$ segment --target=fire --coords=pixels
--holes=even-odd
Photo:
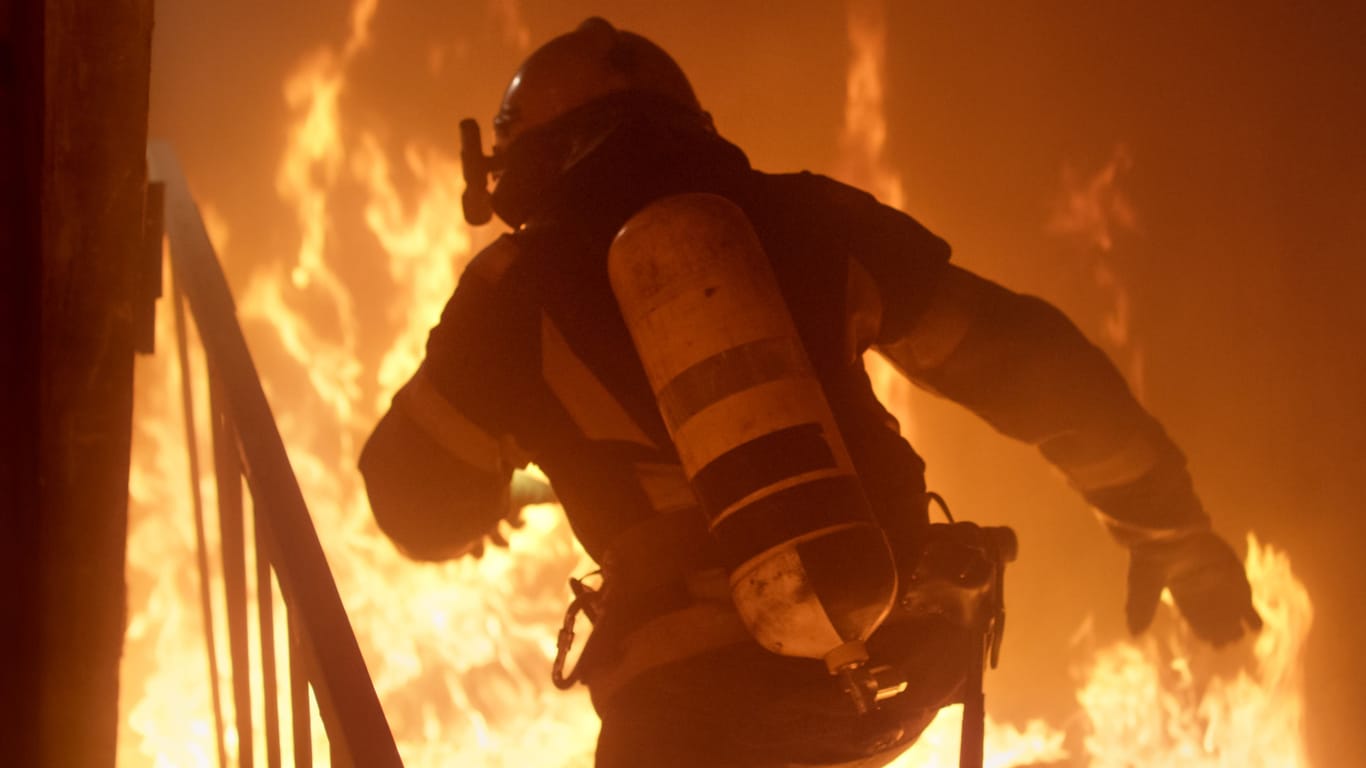
[[[1105,253],[1113,250],[1116,231],[1133,231],[1137,229],[1138,217],[1132,204],[1117,183],[1120,175],[1130,170],[1134,161],[1126,145],[1122,143],[1115,146],[1110,160],[1098,171],[1085,180],[1080,179],[1076,170],[1070,166],[1063,166],[1064,192],[1055,209],[1048,228],[1054,233],[1078,237]]]
[[[433,566],[403,560],[374,527],[354,464],[362,439],[421,359],[425,337],[455,285],[455,276],[480,243],[461,221],[459,161],[440,149],[411,143],[398,153],[417,189],[406,206],[398,192],[390,152],[373,131],[343,121],[348,69],[367,45],[377,2],[362,0],[353,6],[348,39],[305,58],[283,87],[293,116],[276,180],[277,194],[295,213],[301,240],[296,254],[250,276],[239,296],[239,311],[322,543],[407,766],[588,765],[597,723],[584,691],[561,694],[548,681],[569,575],[593,568],[555,507],[531,508],[507,550],[492,549],[483,558]],[[184,445],[178,412],[176,367],[160,356],[139,361],[137,435],[130,493],[129,573],[132,605],[123,678],[125,725],[119,756],[120,765],[216,765],[217,757],[190,525]],[[387,259],[389,342],[374,354],[364,350],[358,306],[375,298],[360,293],[337,268],[340,250],[332,227],[342,196],[360,191],[361,217]],[[221,598],[214,615],[225,720],[233,719]],[[217,549],[212,477],[200,478],[209,513],[209,549]],[[175,349],[165,306],[159,316],[159,350]],[[201,353],[196,352],[196,398],[207,403]],[[324,765],[328,754],[314,712],[315,760]],[[268,588],[251,584],[251,636],[257,636],[254,603]],[[237,734],[229,727],[225,750],[230,764],[238,759]],[[223,258],[226,226],[207,213]],[[263,709],[259,678],[253,679],[257,735]],[[504,21],[510,35],[519,35],[520,21],[510,5]],[[221,565],[213,561],[210,588],[221,596]],[[253,675],[259,675],[260,650],[253,638]],[[208,436],[207,414],[200,413],[199,435]],[[258,736],[254,747],[259,764],[265,755]]]
[[[1117,236],[1138,231],[1138,217],[1134,207],[1119,184],[1120,177],[1132,168],[1133,159],[1127,146],[1121,142],[1115,146],[1109,162],[1085,179],[1069,164],[1062,169],[1062,191],[1054,206],[1053,214],[1046,227],[1050,233],[1070,239],[1080,245],[1078,252],[1082,268],[1090,273],[1098,294],[1107,302],[1101,309],[1100,324],[1108,350],[1121,361],[1127,378],[1140,399],[1144,390],[1144,355],[1134,337],[1133,307],[1124,277],[1121,256],[1115,249]]]
[[[888,132],[884,106],[886,53],[885,6],[880,0],[851,0],[848,5],[847,32],[851,55],[846,81],[845,110],[841,133],[841,177],[867,190],[886,204],[899,208],[904,204],[904,192],[900,175],[889,169],[883,161]]]
[[[531,507],[507,550],[492,548],[482,559],[423,566],[403,560],[372,524],[354,462],[362,439],[422,357],[423,345],[463,265],[483,242],[461,222],[459,163],[444,149],[413,142],[395,149],[362,124],[346,124],[342,107],[350,67],[367,45],[378,0],[356,0],[346,41],[305,58],[284,85],[292,116],[275,183],[279,197],[295,214],[300,238],[297,252],[250,276],[239,296],[241,316],[331,567],[406,766],[589,766],[598,724],[582,688],[563,694],[548,683],[568,575],[593,568],[556,507]],[[120,766],[211,766],[219,762],[198,593],[184,433],[169,307],[158,316],[158,356],[139,360],[128,552],[130,615],[124,666]],[[1257,544],[1248,555],[1259,607],[1268,625],[1255,643],[1256,664],[1230,682],[1193,682],[1199,651],[1172,640],[1102,650],[1088,666],[1078,697],[1092,727],[1084,746],[1094,765],[1133,764],[1132,754],[1230,756],[1240,739],[1265,756],[1292,756],[1265,764],[1302,765],[1298,656],[1309,622],[1309,601],[1282,555]],[[851,6],[850,40],[854,47],[844,137],[853,180],[899,206],[901,180],[883,167],[882,71],[885,42],[880,4],[861,1]],[[1069,734],[1038,720],[1025,725],[989,724],[988,766],[1021,766],[1068,758]],[[358,286],[342,272],[333,221],[344,214],[341,198],[360,192],[360,216],[385,258],[389,287]],[[277,618],[276,657],[283,668],[286,658],[279,590],[249,579],[255,761],[264,764],[256,600],[273,600]],[[956,765],[960,708],[949,708],[897,767]],[[1135,682],[1151,681],[1157,733],[1138,732],[1116,709],[1136,696]],[[234,722],[222,597],[213,605],[223,716]],[[201,456],[210,456],[204,360],[192,336],[191,355]],[[386,301],[385,343],[374,349],[365,343],[360,309],[378,295]],[[497,3],[511,42],[525,50],[528,38],[514,2]],[[195,481],[205,497],[210,552],[218,548],[213,481],[207,475]],[[205,209],[221,257],[229,260],[228,223]],[[245,747],[230,724],[223,738],[229,764],[235,764]],[[314,713],[314,760],[326,765],[328,753]],[[211,591],[222,596],[221,562],[210,561]],[[394,163],[400,163],[413,188],[400,196]],[[1151,763],[1185,765],[1246,764],[1225,756],[1225,762]],[[282,733],[289,734],[288,703],[282,701]]]
[[[1023,730],[1009,724],[998,723],[988,716],[984,749],[984,767],[989,768],[1008,768],[1040,765],[1067,759],[1068,753],[1064,746],[1065,734],[1041,720],[1031,720]],[[909,751],[890,764],[888,768],[951,768],[959,764],[960,734],[963,711],[961,704],[943,709],[916,743]]]
[[[343,182],[359,185],[364,195],[363,220],[388,258],[388,314],[397,326],[392,341],[377,360],[363,360],[353,337],[355,299],[326,261],[329,242],[305,240],[294,270],[293,286],[321,284],[332,301],[330,317],[342,318],[340,336],[307,331],[314,316],[289,301],[289,286],[270,274],[253,284],[243,305],[244,318],[258,317],[276,328],[299,372],[333,372],[315,388],[340,445],[292,454],[341,591],[406,765],[525,765],[538,763],[551,747],[562,755],[588,755],[594,736],[593,715],[584,695],[558,696],[547,675],[569,574],[589,567],[559,514],[547,507],[528,511],[528,524],[513,537],[510,551],[491,551],[482,559],[426,567],[403,560],[374,528],[354,467],[359,443],[421,360],[426,336],[455,285],[455,275],[473,252],[476,240],[461,222],[459,162],[436,147],[404,146],[401,156],[417,186],[414,205],[405,206],[396,188],[387,149],[373,131],[342,125],[336,94],[345,88],[346,64],[364,45],[366,26],[358,23],[339,56],[321,56],[297,71],[289,92],[308,95],[294,104],[299,118],[278,179],[282,198],[295,200],[302,232],[325,231],[334,196]],[[282,417],[281,427],[290,446],[318,439]],[[361,372],[374,372],[374,380],[358,382]],[[311,142],[319,134],[330,138],[323,146]],[[308,343],[289,343],[290,333]],[[359,4],[355,18],[368,18]]]
[[[1308,629],[1310,603],[1302,585],[1291,574],[1286,557],[1249,539],[1248,566],[1260,612],[1269,617],[1256,642],[1256,672],[1241,672],[1232,683],[1206,673],[1197,694],[1192,660],[1210,654],[1169,622],[1173,635],[1161,642],[1151,639],[1141,645],[1121,642],[1098,652],[1079,677],[1078,699],[1089,725],[1082,750],[1092,766],[1306,765],[1300,725],[1302,699],[1299,655]],[[1084,262],[1103,301],[1101,324],[1108,349],[1123,360],[1126,376],[1140,397],[1143,390],[1143,353],[1133,331],[1132,304],[1114,252],[1117,234],[1138,231],[1138,214],[1118,182],[1133,164],[1128,147],[1119,143],[1108,163],[1086,178],[1069,166],[1063,169],[1063,188],[1047,230],[1079,241]],[[886,4],[880,0],[847,0],[847,32],[851,50],[847,79],[839,174],[844,180],[871,191],[885,203],[900,208],[905,195],[900,176],[886,167],[883,156],[888,130],[885,111]],[[987,720],[986,763],[991,766],[1032,765],[1065,760],[1075,736],[1037,719],[1021,729]],[[961,706],[945,709],[913,748],[892,765],[902,768],[957,765]],[[914,441],[913,396],[903,380],[877,355],[865,357],[876,389]]]
[[[886,56],[885,4],[880,0],[851,0],[847,5],[846,30],[851,53],[846,80],[845,105],[840,137],[840,151],[837,174],[843,181],[867,190],[885,204],[901,209],[905,200],[901,176],[888,167],[883,157],[888,131],[884,108]],[[909,418],[911,387],[883,357],[867,353],[864,360],[870,379],[884,403],[895,404],[892,409],[909,437],[915,437],[913,419]]]
[[[1246,566],[1253,588],[1254,602],[1266,625],[1251,643],[1251,659],[1233,673],[1215,674],[1209,669],[1217,660],[1178,624],[1163,636],[1140,643],[1120,643],[1098,653],[1088,666],[1078,697],[1091,727],[1085,742],[1091,766],[1163,765],[1184,768],[1231,766],[1294,768],[1309,765],[1301,732],[1304,705],[1301,654],[1312,619],[1312,605],[1305,589],[1292,573],[1288,558],[1249,535]]]

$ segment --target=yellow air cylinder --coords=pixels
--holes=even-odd
[[[896,590],[896,572],[885,537],[873,521],[866,498],[759,239],[742,209],[723,197],[707,194],[682,194],[652,203],[625,223],[611,246],[608,265],[612,287],[686,474],[704,508],[710,529],[726,558],[734,603],[750,632],[763,647],[780,655],[823,659],[832,673],[855,668],[868,658],[863,643],[889,612]]]

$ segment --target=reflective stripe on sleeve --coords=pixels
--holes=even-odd
[[[1093,512],[1114,538],[1123,546],[1130,547],[1137,545],[1176,540],[1210,529],[1210,524],[1207,518],[1195,518],[1179,524],[1169,524],[1161,526],[1149,526],[1123,521],[1109,515],[1094,507]]]
[[[1158,464],[1159,451],[1148,431],[1144,430],[1135,433],[1116,450],[1104,458],[1084,463],[1070,464],[1060,464],[1059,468],[1078,491],[1085,493],[1129,484],[1140,479]]]
[[[985,280],[950,264],[946,270],[923,313],[914,327],[903,338],[884,340],[879,349],[904,371],[910,374],[934,369],[946,361],[958,348],[976,320],[984,300],[983,289],[989,285]]]
[[[472,422],[442,395],[423,371],[419,370],[394,398],[395,405],[449,454],[473,467],[486,472],[495,473],[500,471],[501,460],[498,440]]]
[[[853,360],[869,348],[880,334],[883,310],[882,300],[875,281],[866,268],[856,259],[849,259],[845,296],[846,326],[846,352],[849,360]]]

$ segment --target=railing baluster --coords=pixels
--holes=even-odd
[[[233,427],[222,402],[221,384],[216,371],[211,364],[209,380],[209,398],[211,406],[216,483],[218,496],[220,536],[235,715],[238,737],[238,765],[242,768],[252,768],[254,761],[253,727],[249,654],[248,648],[246,571],[241,470]]]
[[[312,768],[311,708],[309,695],[306,653],[302,647],[293,609],[286,605],[288,628],[290,657],[289,661],[290,671],[291,716],[296,768]]]
[[[184,303],[178,281],[172,273],[172,295],[182,400],[182,409],[187,445],[190,489],[195,530],[202,621],[206,642],[210,689],[214,721],[218,763],[221,768],[226,768],[225,730],[221,702],[206,539],[202,496],[200,488],[200,467],[188,347]]]
[[[281,768],[281,756],[279,690],[275,648],[274,591],[269,562],[261,537],[259,519],[253,527],[255,555],[263,687],[267,768]],[[257,512],[253,507],[253,519]]]
[[[235,426],[244,470],[252,495],[256,526],[283,593],[291,629],[291,678],[304,673],[316,694],[320,713],[330,741],[340,743],[341,753],[365,768],[398,768],[402,763],[337,590],[237,319],[232,296],[178,162],[167,144],[152,143],[147,154],[152,178],[165,182],[166,223],[174,272],[197,324],[207,357],[223,379],[224,408]],[[300,720],[308,724],[308,706],[295,716],[296,749]]]

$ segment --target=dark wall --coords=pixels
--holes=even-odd
[[[19,646],[5,664],[5,765],[113,766],[117,715],[118,666],[124,626],[124,560],[137,258],[142,249],[144,170],[151,21],[151,0],[92,4],[51,0],[45,3],[7,3],[0,15],[1,162],[4,172],[4,338],[3,432],[4,550],[6,640]]]
[[[41,175],[42,100],[41,79],[32,75],[42,69],[43,46],[41,5],[7,1],[0,9],[0,179],[0,245],[0,328],[32,330],[39,326],[41,273],[39,182]],[[39,467],[39,336],[34,332],[0,333],[0,358],[6,361],[7,376],[0,376],[0,434],[4,435],[0,461],[0,574],[0,582],[9,585],[0,606],[0,625],[12,629],[1,644],[10,659],[32,660],[37,656],[39,600],[32,549],[38,539]],[[38,752],[36,733],[24,702],[32,699],[41,680],[36,663],[9,663],[0,672],[0,688],[8,692],[0,705],[1,732],[11,762],[16,765],[35,764]]]

